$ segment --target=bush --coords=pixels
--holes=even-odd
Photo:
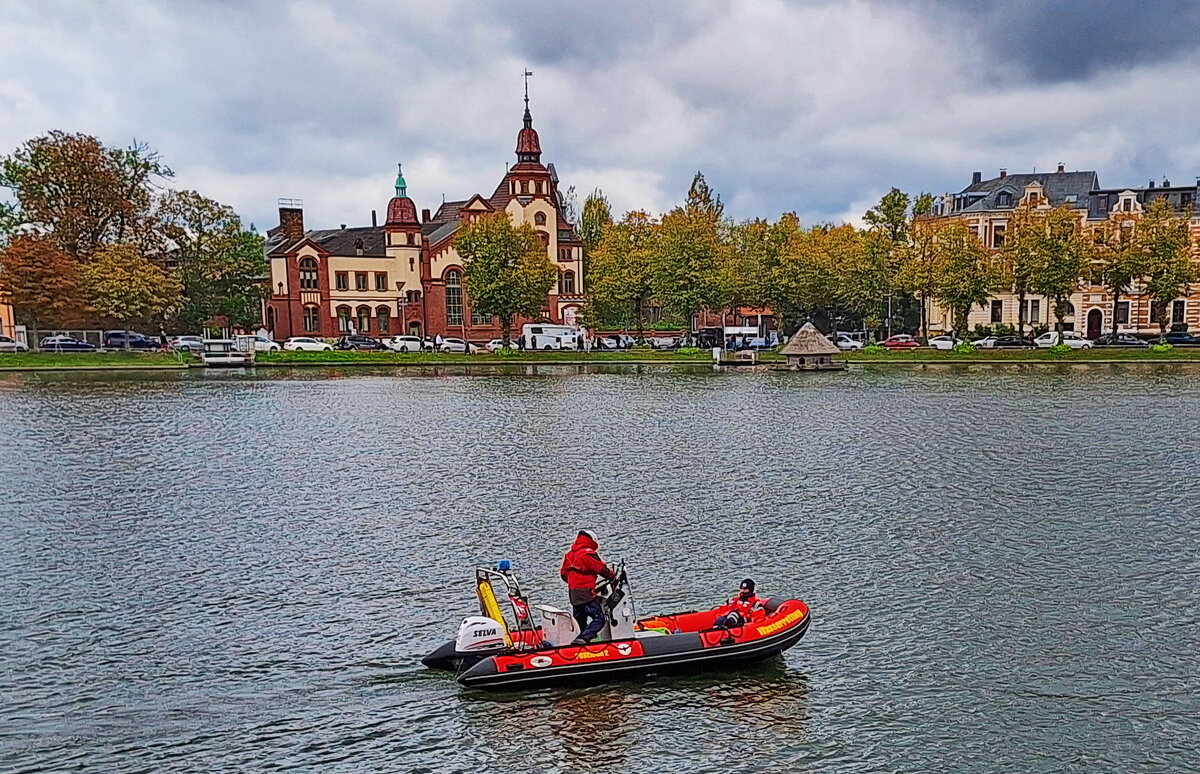
[[[1064,344],[1058,344],[1052,346],[1047,350],[1051,356],[1060,357],[1071,353],[1073,349],[1069,346]]]
[[[506,347],[498,350],[494,353],[497,357],[507,358],[512,357],[516,357],[521,354],[520,350]]]
[[[954,346],[952,350],[955,354],[974,354],[979,350],[971,343],[965,341]]]
[[[865,354],[869,354],[873,355],[884,354],[888,352],[888,349],[873,341],[871,343],[863,347],[860,351]]]
[[[1150,346],[1150,351],[1155,353],[1162,354],[1170,353],[1175,349],[1173,345],[1163,342],[1165,343],[1157,343]]]
[[[1017,332],[1014,326],[1007,324],[998,324],[993,327],[993,335],[998,336],[1013,336],[1017,334]]]
[[[677,350],[677,354],[692,356],[701,354],[702,352],[699,348],[690,346],[688,347],[682,347]]]
[[[974,334],[977,338],[985,338],[994,335],[993,328],[989,325],[981,325],[976,326]]]

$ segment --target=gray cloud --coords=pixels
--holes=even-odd
[[[311,224],[363,223],[387,202],[396,160],[404,161],[410,192],[422,207],[492,189],[511,159],[521,112],[521,70],[532,68],[532,107],[547,159],[582,193],[601,186],[619,208],[665,209],[680,199],[696,169],[702,169],[738,217],[798,211],[807,222],[856,217],[891,186],[939,192],[961,188],[976,169],[1093,168],[1107,184],[1135,184],[1163,174],[1183,181],[1200,172],[1200,141],[1192,127],[1200,105],[1200,58],[1191,42],[1200,13],[1192,3],[957,3],[928,0],[823,1],[711,0],[668,6],[637,2],[565,4],[543,0],[499,4],[321,0],[38,2],[0,0],[0,28],[7,30],[0,67],[0,150],[52,128],[93,133],[115,144],[137,137],[159,147],[178,174],[177,183],[227,201],[262,228],[273,224],[276,197],[303,197]]]

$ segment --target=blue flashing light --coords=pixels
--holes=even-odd
[[[497,564],[497,569],[503,571],[507,571],[512,569],[512,564],[511,560],[507,559],[501,559]]]

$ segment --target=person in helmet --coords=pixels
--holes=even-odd
[[[718,614],[713,627],[726,629],[744,625],[751,621],[765,617],[764,601],[755,594],[755,583],[753,579],[745,578],[741,583],[737,594],[732,597],[727,604],[717,609]]]
[[[560,577],[567,583],[573,615],[580,628],[580,636],[571,644],[582,645],[590,641],[604,626],[604,612],[595,588],[598,578],[603,577],[615,582],[616,574],[597,556],[598,542],[592,530],[580,529],[572,546],[564,557],[560,570]]]

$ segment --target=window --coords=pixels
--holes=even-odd
[[[978,238],[979,232],[978,226],[974,225],[970,225],[968,229],[972,236]]]
[[[415,234],[411,233],[407,233],[407,244],[411,246],[415,244]]]
[[[356,255],[362,256],[364,249],[364,244],[362,238],[357,238],[354,242],[355,252],[356,250]]]
[[[997,206],[1004,208],[1011,207],[1013,203],[1013,198],[1011,193],[1007,191],[1002,191],[997,196]]]
[[[1006,232],[1006,226],[1003,224],[998,224],[993,226],[993,231],[992,248],[999,248],[1003,246]]]
[[[446,287],[445,299],[446,303],[446,319],[448,325],[462,325],[463,317],[462,274],[456,270],[447,271],[445,283]]]
[[[386,272],[377,272],[375,275],[375,291],[386,291],[388,288],[388,276]]]
[[[339,306],[336,311],[338,319],[338,331],[344,334],[349,334],[351,326],[350,321],[351,309],[347,306]]]
[[[366,291],[368,288],[368,275],[364,272],[356,272],[356,280],[355,282],[357,291]]]
[[[546,225],[546,215],[542,212],[536,212],[534,218],[535,225],[542,226]]]
[[[548,247],[549,239],[549,234],[543,231],[536,231],[537,235],[542,242],[544,247]]]
[[[1186,301],[1181,299],[1173,301],[1171,316],[1171,322],[1174,326],[1186,323]]]
[[[528,194],[528,181],[523,180],[520,184],[521,194]]]
[[[539,194],[543,193],[543,182],[541,181],[536,181],[536,192]]]
[[[301,290],[316,290],[318,286],[318,271],[316,261],[312,258],[303,258],[299,264],[299,282]]]
[[[491,323],[492,319],[490,316],[483,314],[472,308],[471,321],[472,325],[487,325]]]
[[[276,324],[276,312],[274,307],[268,307],[267,312],[267,329],[270,331],[274,331]]]
[[[345,272],[337,272],[335,276],[336,282],[336,289],[340,291],[348,290],[348,274]]]
[[[1040,195],[1036,192],[1030,192],[1028,198],[1030,206],[1038,206],[1040,201]]]
[[[1119,325],[1128,325],[1130,317],[1130,302],[1126,301],[1122,301],[1117,303],[1116,322]]]
[[[357,323],[357,332],[366,334],[370,329],[370,308],[366,306],[361,306],[356,309]]]
[[[1024,312],[1023,321],[1027,323],[1035,323],[1039,322],[1040,314],[1040,300],[1027,300]]]
[[[558,287],[560,295],[573,295],[575,292],[575,273],[572,271],[565,271],[560,276]]]
[[[1002,322],[1003,306],[1003,300],[995,299],[991,301],[990,318],[990,323],[998,323]]]
[[[407,303],[414,303],[420,300],[420,291],[416,290],[408,290],[405,295]]]
[[[1126,212],[1132,212],[1132,199],[1128,198],[1123,199],[1122,209]]]
[[[377,325],[378,333],[383,334],[390,332],[390,311],[389,307],[383,306],[378,306],[376,310]]]
[[[306,332],[317,332],[319,329],[319,308],[314,305],[306,305],[303,310],[303,327]]]

